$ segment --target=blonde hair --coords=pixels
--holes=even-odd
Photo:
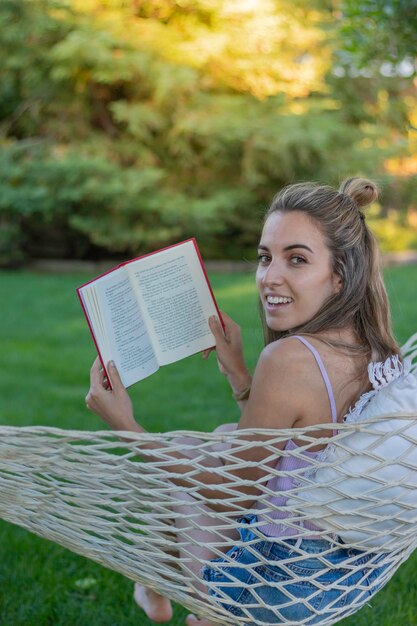
[[[261,316],[266,344],[292,334],[315,334],[332,329],[342,329],[351,324],[359,340],[359,346],[354,347],[337,342],[332,344],[360,354],[368,353],[372,361],[383,361],[393,354],[400,355],[400,349],[393,335],[389,303],[382,276],[378,247],[374,236],[367,225],[362,209],[378,198],[378,187],[371,181],[361,178],[351,178],[344,181],[337,190],[329,186],[308,182],[287,186],[275,196],[265,218],[278,211],[282,213],[301,211],[311,217],[320,228],[331,254],[333,272],[341,278],[342,286],[339,292],[328,299],[314,317],[296,328],[283,332],[274,331],[267,327],[263,308],[260,303]]]

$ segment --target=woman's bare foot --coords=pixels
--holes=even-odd
[[[170,600],[160,595],[156,592],[137,583],[135,583],[134,590],[134,598],[136,602],[145,612],[149,618],[153,621],[161,623],[170,621],[173,616],[172,606]]]
[[[190,614],[186,618],[185,622],[186,626],[216,626],[216,624],[205,618],[200,619],[195,616],[196,615]]]

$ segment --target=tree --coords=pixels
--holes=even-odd
[[[331,64],[335,41],[332,9],[326,0],[192,0],[66,0],[6,0],[0,4],[0,192],[0,254],[9,259],[41,252],[54,256],[135,255],[198,233],[206,256],[242,258],[255,246],[262,212],[278,188],[293,180],[318,179],[336,183],[348,174],[382,171],[384,158],[392,156],[403,138],[399,130],[404,113],[395,94],[401,93],[402,84],[377,74],[370,80],[363,76],[336,76]]]
[[[379,65],[383,62],[391,63],[397,70],[405,72],[409,75],[416,73],[417,43],[417,0],[343,0],[342,5],[342,20],[341,29],[346,49],[352,53],[362,66]]]

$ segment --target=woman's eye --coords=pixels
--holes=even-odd
[[[297,255],[293,255],[291,258],[291,263],[294,265],[299,265],[305,263],[306,261],[304,257]]]
[[[259,263],[261,264],[265,264],[269,262],[270,258],[268,255],[264,254],[259,254],[257,258]]]

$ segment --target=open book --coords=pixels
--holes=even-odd
[[[109,360],[114,360],[124,385],[129,386],[151,375],[161,366],[174,362],[215,345],[215,339],[208,326],[208,316],[216,315],[220,316],[195,239],[191,239],[122,264],[78,288],[77,292],[93,337],[104,371]]]

